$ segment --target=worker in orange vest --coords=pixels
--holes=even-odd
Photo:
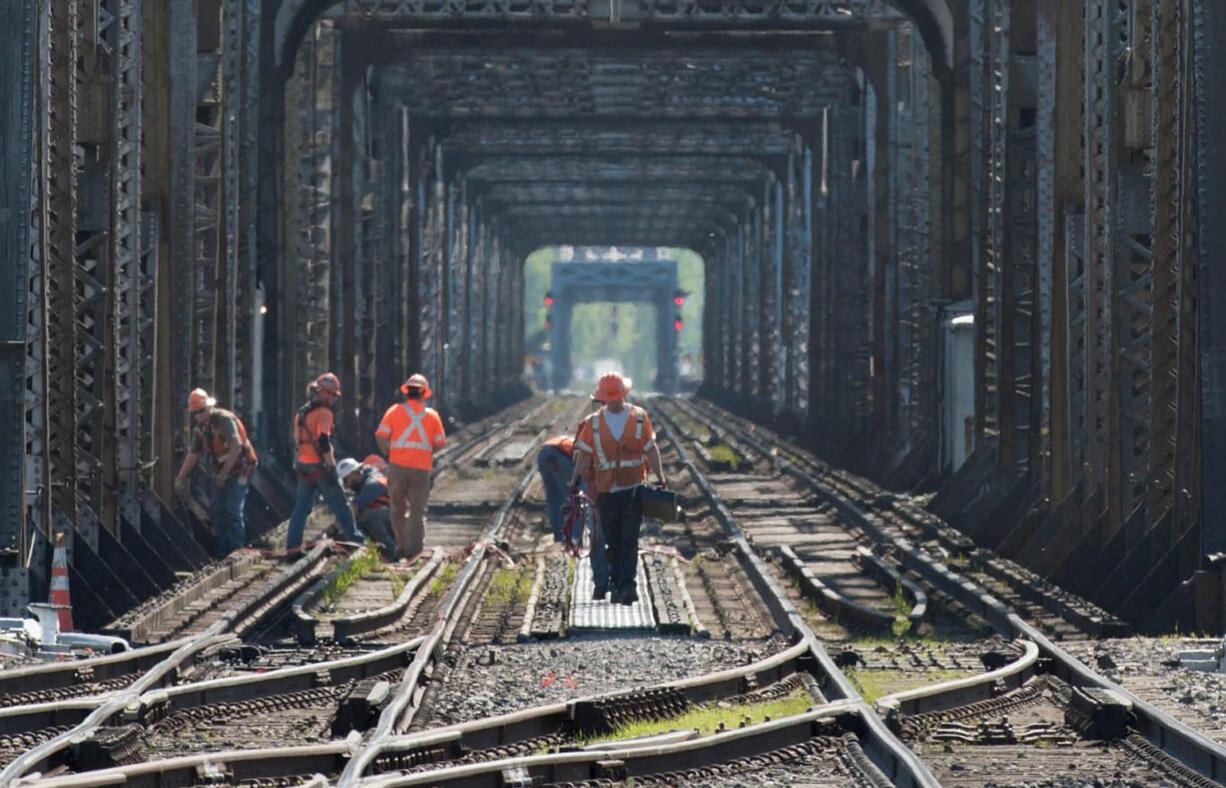
[[[568,501],[568,487],[574,474],[574,456],[575,438],[571,435],[560,435],[546,440],[538,454],[537,465],[545,492],[547,511],[555,544],[565,543],[564,525],[565,521],[564,509]],[[602,599],[608,594],[609,568],[604,537],[600,524],[600,520],[597,515],[593,518],[590,538],[590,560],[594,585],[593,599]],[[581,544],[583,523],[577,522],[575,527],[581,531],[571,535],[575,544]],[[590,479],[580,479],[580,488],[590,487]]]
[[[335,471],[335,456],[331,438],[335,418],[333,408],[341,395],[341,386],[338,376],[330,372],[321,375],[308,386],[308,401],[298,408],[293,418],[293,433],[297,448],[295,467],[297,478],[294,507],[291,515],[287,538],[287,552],[292,554],[301,550],[306,520],[318,497],[322,497],[335,517],[340,530],[340,537],[346,541],[361,542],[351,511]]]
[[[425,513],[430,490],[434,453],[445,445],[446,437],[441,419],[435,410],[426,406],[424,402],[432,397],[432,391],[424,375],[418,373],[409,377],[400,388],[405,400],[388,407],[375,433],[379,448],[388,458],[387,479],[391,506],[392,528],[396,543],[398,556],[402,559],[410,559],[422,551],[424,544]]]
[[[644,408],[625,403],[632,382],[615,373],[609,373],[600,379],[591,399],[605,403],[603,407],[583,421],[575,441],[575,470],[571,482],[572,493],[578,489],[578,483],[591,471],[592,487],[588,494],[596,496],[598,511],[603,528],[610,565],[611,602],[629,605],[637,601],[636,581],[639,532],[643,516],[641,490],[650,469],[663,487],[667,485],[652,423]]]
[[[202,455],[208,455],[212,460],[208,468],[214,478],[214,493],[210,509],[210,518],[217,552],[223,556],[246,544],[244,513],[245,500],[258,459],[241,419],[230,411],[216,407],[216,402],[205,390],[198,388],[190,392],[187,405],[193,424],[191,445],[174,482],[176,494],[185,498],[188,493],[187,480]]]

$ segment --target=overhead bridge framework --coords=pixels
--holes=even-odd
[[[338,436],[357,451],[370,446],[370,429],[408,371],[427,373],[447,418],[470,418],[522,393],[525,256],[550,244],[689,247],[705,260],[704,393],[808,441],[825,457],[898,487],[936,490],[933,508],[988,544],[1139,623],[1222,629],[1220,555],[1226,552],[1226,335],[1223,196],[1226,59],[1226,7],[1195,0],[200,0],[14,0],[0,35],[0,270],[9,286],[0,298],[0,586],[9,611],[45,584],[49,534],[67,531],[77,559],[137,564],[162,535],[188,526],[169,505],[173,472],[185,448],[183,401],[200,385],[245,417],[271,467],[289,462],[289,417],[312,376],[330,368],[345,381]],[[965,362],[949,332],[973,324],[974,342]],[[960,468],[943,466],[951,440],[972,450]],[[972,401],[955,402],[963,376]]]
[[[550,291],[554,296],[553,311],[554,319],[549,333],[552,363],[552,384],[555,391],[566,389],[572,378],[571,337],[574,307],[579,304],[597,302],[608,303],[645,302],[655,308],[656,354],[656,376],[649,389],[664,394],[675,394],[677,386],[677,329],[673,326],[674,300],[678,292],[677,262],[658,258],[652,249],[650,255],[641,255],[638,262],[579,261],[584,257],[576,254],[577,262],[556,260],[551,267]]]

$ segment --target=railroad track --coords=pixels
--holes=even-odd
[[[1223,749],[1072,658],[1056,641],[1125,634],[1128,627],[1087,602],[1041,582],[1019,568],[976,548],[931,515],[857,477],[828,467],[756,427],[706,405],[701,411],[687,401],[668,404],[707,430],[704,441],[727,439],[774,484],[785,484],[811,494],[838,520],[857,531],[857,541],[871,550],[897,581],[908,582],[927,599],[948,602],[947,614],[969,631],[986,622],[1010,644],[1025,643],[1027,651],[1012,663],[978,675],[956,677],[910,690],[888,686],[875,704],[909,745],[922,755],[942,784],[981,784],[986,780],[1052,780],[1120,773],[1140,784],[1204,785],[1223,777]],[[856,604],[888,613],[879,594],[841,593],[837,566],[824,568],[837,575],[807,591],[841,598],[830,607],[846,614]],[[932,629],[941,657],[921,656],[901,661],[905,665],[940,664],[949,657],[944,626]],[[802,551],[776,546],[783,566],[798,563],[821,582],[823,566],[810,566]],[[782,540],[768,528],[758,530],[758,544]],[[761,522],[741,514],[738,521],[750,535]],[[1000,647],[984,667],[1007,663],[1008,657]],[[888,673],[899,661],[891,648],[877,648],[889,662]],[[971,750],[954,757],[946,751],[954,744]],[[860,616],[856,623],[870,629],[873,617]],[[863,653],[854,653],[847,661],[865,660]],[[871,653],[864,674],[873,674]],[[809,529],[820,540],[821,527]],[[982,680],[993,675],[994,687]]]
[[[251,552],[241,553],[207,568],[178,586],[172,595],[147,602],[114,626],[138,640],[181,636],[174,643],[68,665],[40,666],[0,674],[0,736],[5,736],[3,781],[34,769],[68,769],[62,758],[69,734],[76,740],[110,736],[112,740],[101,749],[130,755],[98,757],[91,764],[100,767],[134,758],[133,751],[158,753],[158,747],[134,744],[133,731],[115,732],[118,710],[131,716],[133,706],[144,702],[149,689],[171,692],[217,670],[217,659],[203,671],[194,663],[205,651],[214,657],[226,648],[235,656],[221,672],[244,674],[236,677],[245,703],[256,698],[266,711],[283,711],[322,700],[323,695],[340,691],[325,681],[312,694],[294,691],[292,699],[266,700],[280,673],[275,670],[253,681],[251,676],[281,662],[310,668],[329,656],[361,663],[377,644],[365,643],[338,652],[335,643],[282,657],[236,643],[235,636],[268,633],[267,620],[277,618],[301,592],[327,574],[340,559],[325,540],[289,566]],[[529,426],[533,436],[541,432],[541,418],[547,427],[557,420],[558,402],[544,401],[508,410],[509,420],[493,419],[455,440],[438,468],[445,475],[457,456],[461,457],[487,443],[503,444]],[[462,507],[457,518],[443,517],[443,542],[453,546],[479,533],[484,505]],[[267,746],[269,731],[248,738],[253,746]],[[35,680],[48,689],[29,690]],[[413,642],[401,632],[397,642]],[[321,532],[324,525],[316,520],[314,527]],[[443,512],[451,508],[444,499]]]
[[[186,701],[148,708],[182,709],[145,726],[200,742],[200,725],[223,728],[248,719],[268,737],[308,729],[302,746],[218,751],[236,745],[228,740],[209,741],[197,755],[177,745],[140,752],[180,757],[116,765],[89,775],[52,775],[48,785],[117,779],[151,785],[208,770],[233,783],[323,773],[342,785],[506,785],[516,780],[561,785],[671,784],[738,785],[765,775],[783,782],[822,781],[843,785],[978,785],[990,779],[1036,784],[1119,772],[1129,784],[1205,785],[1221,760],[1215,746],[1114,687],[1064,653],[1046,633],[1072,641],[1116,632],[1114,623],[1056,589],[1032,589],[1011,570],[1000,583],[1042,611],[1043,632],[973,581],[1001,574],[992,557],[964,550],[956,535],[904,501],[823,465],[779,441],[711,408],[657,401],[670,477],[681,481],[687,517],[680,523],[648,528],[651,594],[686,596],[685,617],[691,633],[714,641],[757,641],[763,650],[751,663],[678,681],[654,682],[639,690],[586,697],[430,728],[431,709],[446,683],[471,679],[462,660],[530,633],[534,616],[558,598],[565,609],[571,584],[551,584],[570,562],[541,549],[531,471],[517,480],[450,583],[399,664],[298,687],[267,684],[257,703]],[[752,719],[705,737],[683,731],[603,742],[592,740],[622,725],[724,706],[757,705],[787,696],[808,709],[771,720]],[[318,722],[344,708],[366,718],[361,741]],[[313,673],[306,663],[274,672],[281,682]],[[330,649],[376,646],[358,636],[348,646],[323,638]],[[112,726],[113,751],[125,757],[124,735]],[[141,696],[149,701],[168,691],[189,699],[191,690],[172,688]],[[489,432],[504,444],[515,444],[514,432]],[[472,513],[471,499],[443,511]],[[505,566],[497,543],[518,560]]]

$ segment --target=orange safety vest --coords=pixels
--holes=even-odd
[[[381,473],[385,472],[387,467],[387,461],[380,454],[371,454],[362,459],[362,464],[372,468]]]
[[[445,444],[446,439],[441,419],[436,411],[419,403],[401,402],[388,408],[375,433],[388,441],[388,461],[392,464],[413,469],[432,470],[434,452]]]
[[[310,401],[300,407],[295,414],[294,421],[294,431],[296,443],[298,447],[297,462],[304,464],[317,464],[322,462],[318,442],[321,434],[331,434],[331,427],[334,417],[329,406],[320,402]],[[327,422],[326,430],[322,429],[316,422],[320,419],[312,417],[316,411],[322,409],[326,412],[319,415]]]
[[[545,445],[557,448],[569,457],[573,457],[573,453],[575,444],[575,438],[571,436],[556,436],[545,441]]]
[[[644,483],[648,475],[646,452],[655,442],[654,430],[645,411],[637,406],[629,406],[631,411],[620,440],[615,439],[604,417],[604,408],[586,418],[580,427],[575,447],[591,455],[594,474],[594,490],[598,493],[607,493],[615,487],[628,487]]]
[[[210,417],[210,422],[203,434],[207,437],[205,448],[212,456],[214,462],[215,470],[220,470],[222,466],[222,461],[229,449],[218,430],[213,429],[211,423],[214,418],[228,418],[234,421],[240,444],[244,449],[239,461],[240,466],[246,464],[252,466],[258,463],[258,457],[250,441],[243,421],[235,413],[216,407]]]

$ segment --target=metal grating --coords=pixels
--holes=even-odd
[[[607,630],[653,630],[656,624],[649,595],[643,564],[639,561],[636,584],[639,600],[631,606],[611,603],[607,600],[593,601],[592,597],[593,587],[592,572],[589,559],[585,557],[577,562],[571,597],[571,608],[567,631],[576,632]]]

